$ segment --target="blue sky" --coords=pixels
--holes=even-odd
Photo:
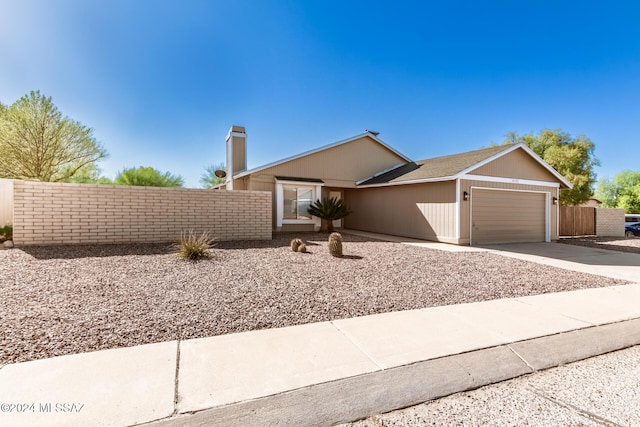
[[[205,166],[224,161],[224,138],[231,124],[245,125],[248,135],[248,164],[250,168],[359,134],[365,129],[379,130],[381,139],[414,160],[480,148],[502,140],[507,131],[536,132],[544,128],[560,128],[574,135],[583,133],[595,142],[599,177],[610,176],[624,169],[639,170],[637,152],[640,144],[640,3],[635,1],[604,2],[424,1],[280,1],[276,0],[162,1],[0,0],[0,101],[8,105],[33,89],[50,96],[62,112],[90,127],[111,156],[99,165],[111,179],[123,167],[146,165],[184,176],[189,187],[197,187]]]

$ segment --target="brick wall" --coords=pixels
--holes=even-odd
[[[625,231],[624,227],[625,219],[625,209],[605,208],[598,208],[595,210],[596,218],[596,235],[602,237],[624,237]]]
[[[191,189],[50,183],[14,181],[14,244],[19,245],[101,243],[150,242],[162,242],[177,241],[183,230],[208,231],[217,240],[271,239],[272,230],[271,207],[271,196],[270,192],[248,191],[226,191]]]

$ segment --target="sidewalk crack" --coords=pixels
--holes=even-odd
[[[519,359],[529,367],[532,371],[533,372],[538,371],[533,366],[529,364],[527,360],[522,356],[514,349],[509,345],[507,345],[507,348],[513,352]]]
[[[372,356],[353,339],[344,331],[337,325],[333,321],[329,323],[331,323],[343,336],[371,361],[381,370],[387,369],[386,367],[378,363],[373,356]]]
[[[611,427],[624,427],[624,426],[615,422],[600,416],[592,412],[583,409],[570,403],[564,402],[548,394],[543,391],[532,386],[526,387],[532,392],[537,395],[549,401],[573,412],[581,416],[604,426]]]
[[[176,360],[176,365],[174,382],[175,386],[174,391],[174,410],[172,416],[177,415],[178,410],[177,405],[178,407],[179,391],[179,379],[180,357],[180,347],[181,341],[179,337],[177,341]]]

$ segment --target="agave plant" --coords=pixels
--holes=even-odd
[[[330,233],[334,231],[333,224],[334,220],[342,219],[352,213],[342,199],[325,197],[321,200],[317,200],[311,204],[307,211],[311,215],[321,218],[326,224],[326,230]]]

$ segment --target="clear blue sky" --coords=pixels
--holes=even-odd
[[[640,126],[640,1],[547,1],[523,2],[513,1],[319,1],[235,0],[225,1],[77,0],[0,0],[0,101],[8,105],[33,89],[50,96],[63,113],[91,127],[111,156],[100,164],[104,174],[113,178],[120,168],[143,165],[182,175],[189,187],[197,187],[206,165],[224,161],[224,138],[231,124],[245,125],[248,133],[248,163],[250,168],[359,134],[365,129],[380,131],[380,138],[414,160],[480,148],[502,140],[507,131],[536,132],[544,128],[560,128],[574,135],[583,133],[595,141],[599,177],[611,176],[623,169],[639,170]]]

